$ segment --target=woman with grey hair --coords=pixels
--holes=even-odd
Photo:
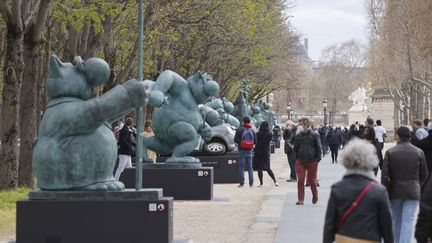
[[[323,243],[330,243],[334,242],[339,243],[377,243],[382,241],[385,243],[393,243],[392,224],[390,209],[390,204],[386,189],[381,185],[376,182],[373,170],[378,164],[375,146],[366,141],[358,139],[354,139],[348,143],[340,156],[343,165],[347,170],[341,181],[337,182],[332,186],[325,219]]]

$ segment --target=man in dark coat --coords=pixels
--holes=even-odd
[[[413,222],[415,213],[419,205],[421,186],[425,181],[428,173],[424,154],[422,150],[414,146],[410,142],[410,130],[406,127],[399,127],[396,132],[396,136],[397,145],[386,151],[383,163],[381,182],[386,187],[390,197],[393,223],[393,230],[395,241],[400,243],[411,242],[413,235]]]
[[[121,174],[125,168],[129,168],[132,167],[132,156],[134,156],[134,152],[133,147],[137,145],[136,144],[133,140],[132,136],[133,138],[134,131],[132,127],[133,123],[133,119],[131,118],[127,118],[125,122],[125,125],[120,129],[119,136],[119,142],[118,140],[119,147],[118,151],[119,163],[117,169],[115,173],[115,180],[119,180]]]
[[[319,135],[312,131],[310,127],[310,123],[309,119],[305,118],[303,120],[303,125],[304,129],[299,133],[295,137],[294,145],[294,149],[296,156],[296,164],[295,164],[298,181],[297,179],[298,199],[296,205],[304,205],[305,184],[305,174],[307,170],[308,176],[308,181],[310,185],[312,193],[312,203],[316,204],[318,200],[317,179],[317,175],[318,163],[321,159],[322,154],[322,150]]]
[[[326,139],[327,143],[330,147],[332,162],[333,163],[337,163],[338,152],[341,144],[342,144],[342,136],[340,132],[332,127],[329,131],[326,137]]]

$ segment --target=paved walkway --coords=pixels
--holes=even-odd
[[[294,205],[297,201],[297,184],[292,182],[286,182],[290,171],[286,161],[286,157],[282,148],[277,150],[272,156],[272,164],[279,163],[283,163],[287,166],[281,171],[274,172],[279,179],[280,186],[272,188],[267,194],[267,198],[262,205],[255,222],[249,229],[247,243],[303,243],[322,242],[322,235],[325,213],[331,185],[342,178],[345,171],[341,164],[331,164],[330,155],[326,155],[319,164],[318,176],[320,185],[318,189],[319,193],[319,200],[317,204],[312,205],[312,196],[309,186],[305,191],[305,205],[301,206]]]
[[[305,191],[305,205],[301,206],[295,205],[297,198],[297,190],[296,183],[291,183],[285,182],[289,175],[289,168],[287,165],[278,175],[281,187],[275,187],[267,193],[267,198],[262,205],[260,210],[256,218],[256,223],[252,225],[248,233],[248,243],[312,243],[322,242],[324,221],[327,204],[329,198],[331,185],[340,180],[345,172],[345,168],[340,164],[332,164],[330,155],[326,155],[319,164],[318,175],[320,186],[318,189],[319,195],[319,200],[317,204],[312,205],[312,194],[308,186]],[[279,163],[286,160],[283,153],[283,149],[279,149],[272,157],[272,162]],[[386,144],[385,150],[395,145],[393,144]],[[412,242],[416,242],[413,237]]]
[[[305,189],[305,205],[301,206],[294,205],[297,200],[297,194],[296,183],[290,183],[288,186],[288,192],[285,197],[283,210],[274,241],[274,243],[287,243],[294,242],[299,243],[322,242],[323,229],[325,213],[330,192],[330,186],[337,181],[340,180],[345,171],[341,164],[332,164],[329,155],[326,155],[319,165],[318,175],[320,187],[318,189],[319,200],[317,204],[313,205],[312,202],[312,195],[309,187]],[[285,172],[289,172],[288,168]]]

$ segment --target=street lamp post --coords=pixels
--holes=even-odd
[[[324,99],[323,103],[324,113],[324,125],[328,124],[327,123],[327,103],[328,105],[327,99]]]
[[[291,102],[288,102],[287,109],[288,116],[288,120],[291,120],[291,115],[290,117],[292,107],[291,106]]]

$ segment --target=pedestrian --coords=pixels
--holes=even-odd
[[[294,144],[293,144],[295,136],[296,129],[294,122],[293,122],[289,120],[286,124],[286,129],[285,129],[283,134],[284,144],[284,151],[286,155],[287,153],[287,158],[290,169],[290,178],[286,181],[289,182],[293,182],[297,181],[297,178],[295,170],[295,159]]]
[[[119,132],[119,140],[118,144],[119,146],[118,153],[119,163],[117,169],[115,173],[115,180],[119,180],[121,173],[125,170],[123,169],[128,168],[132,167],[132,156],[134,156],[134,151],[133,147],[136,146],[135,138],[133,137],[134,135],[133,126],[132,128],[133,123],[133,119],[129,117],[125,121],[125,123]]]
[[[426,162],[427,164],[429,177],[431,176],[432,172],[432,130],[430,130],[428,135],[426,138],[422,139],[421,140],[416,137],[418,136],[412,135],[411,139],[411,143],[417,147],[423,150],[424,154],[425,154]]]
[[[342,143],[342,137],[341,133],[333,128],[331,128],[328,133],[326,138],[327,142],[328,145],[329,143],[331,153],[332,163],[337,163],[337,160],[339,148]]]
[[[344,148],[347,143],[349,139],[349,132],[347,127],[344,127],[342,130],[342,149]]]
[[[310,127],[310,123],[308,118],[303,118],[303,127],[302,131],[295,136],[294,145],[294,149],[296,156],[296,161],[295,165],[296,169],[297,177],[298,200],[296,205],[304,205],[305,189],[305,173],[307,170],[308,176],[307,180],[309,183],[311,188],[312,194],[312,203],[315,204],[318,202],[317,177],[318,162],[321,160],[322,150],[320,140],[318,135],[312,131]]]
[[[152,129],[152,124],[151,120],[146,120],[145,124],[144,125],[144,129],[143,136],[148,137],[150,137],[154,135],[154,133]],[[147,149],[147,155],[148,159],[149,159],[154,163],[156,163],[156,158],[157,156],[155,152],[149,149]]]
[[[432,120],[428,119],[430,118],[426,118],[423,120],[424,126],[425,128],[428,132],[432,130]]]
[[[392,225],[389,201],[385,187],[376,182],[373,170],[378,164],[378,159],[375,153],[376,148],[368,142],[356,138],[349,142],[340,156],[342,164],[347,170],[341,181],[332,185],[325,218],[323,243],[379,243],[383,241],[385,243],[393,243]]]
[[[348,141],[353,140],[351,139],[358,137],[356,138],[361,138],[362,136],[362,132],[359,127],[360,126],[358,126],[354,124],[352,124],[349,129]]]
[[[417,239],[417,243],[432,243],[432,180],[430,176],[428,181],[425,185],[425,190],[422,196],[420,203],[420,209],[416,225],[415,234],[415,238]]]
[[[319,132],[321,144],[322,149],[323,153],[322,157],[323,156],[328,153],[328,149],[327,151],[328,146],[326,137],[328,133],[329,129],[327,128],[325,124],[323,125],[325,126],[320,127]]]
[[[416,137],[420,140],[421,140],[427,137],[428,136],[428,132],[424,126],[423,125],[423,121],[419,120],[420,119],[415,119],[412,124],[415,134]]]
[[[254,180],[253,178],[252,157],[252,153],[254,146],[256,143],[256,135],[252,128],[253,126],[249,117],[244,117],[242,126],[237,129],[234,137],[234,141],[238,144],[239,156],[239,174],[240,182],[239,187],[244,187],[244,171],[247,170],[249,179],[249,187],[253,187]]]
[[[373,145],[377,148],[377,144],[375,131],[373,127],[368,125],[363,128],[362,138],[367,141]],[[379,166],[378,165],[374,170],[375,175],[375,177],[378,173]],[[376,150],[375,153],[377,153]]]
[[[277,182],[273,172],[270,167],[270,143],[272,139],[272,135],[269,131],[269,126],[268,122],[264,121],[259,125],[259,130],[257,134],[257,141],[256,145],[254,149],[253,162],[253,169],[258,171],[258,175],[260,182],[260,187],[264,186],[263,185],[263,171],[266,171],[273,181],[275,186],[280,186]]]
[[[375,134],[375,138],[377,143],[376,145],[377,149],[377,153],[379,160],[379,168],[382,169],[383,158],[382,151],[384,147],[385,138],[387,137],[385,128],[382,125],[382,124],[381,120],[377,120],[376,123],[377,126],[374,127]]]
[[[281,128],[277,125],[273,128],[272,133],[273,131],[272,136],[272,140],[274,144],[275,148],[280,148],[281,132]]]
[[[410,143],[410,130],[406,127],[399,127],[396,132],[396,137],[397,145],[386,151],[383,163],[381,182],[387,188],[390,198],[392,213],[394,238],[396,243],[410,243],[413,236],[413,221],[419,204],[421,184],[426,180],[428,171],[427,170],[425,158],[423,151]]]

